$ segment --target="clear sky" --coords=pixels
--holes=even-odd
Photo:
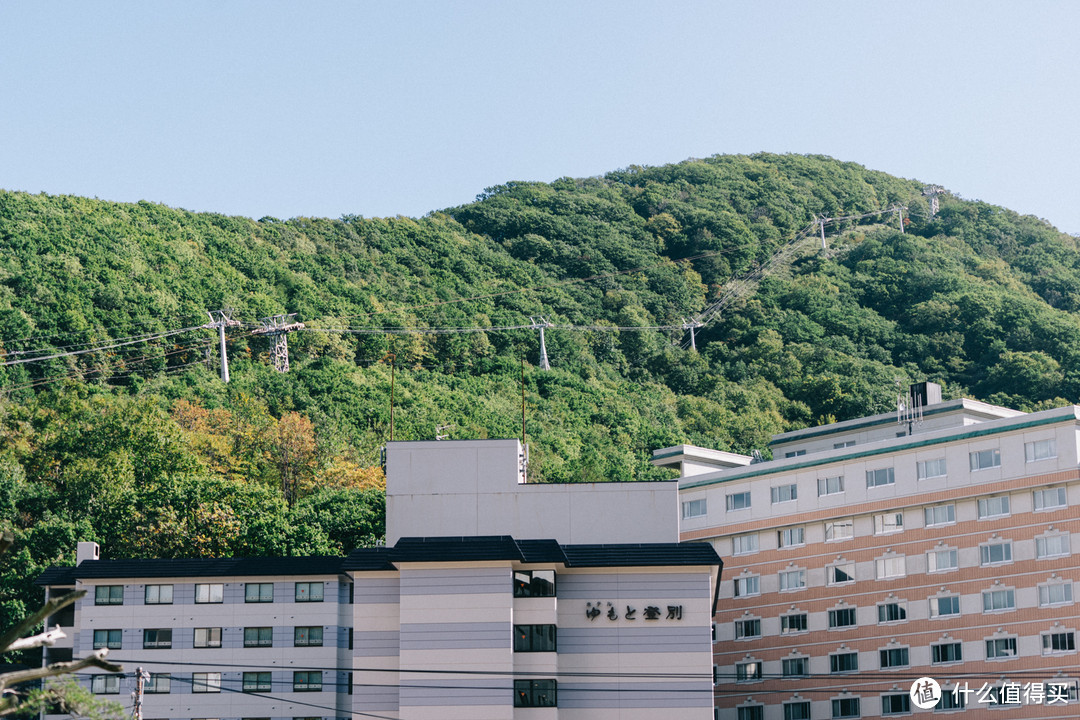
[[[260,217],[417,215],[471,201],[486,187],[510,181],[598,175],[630,164],[656,165],[709,155],[764,151],[826,154],[1048,219],[1062,230],[1080,234],[1080,1],[786,2],[468,2],[107,1],[3,0],[0,4],[0,188],[128,201],[144,199],[193,210]]]

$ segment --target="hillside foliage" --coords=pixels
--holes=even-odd
[[[340,553],[374,541],[383,533],[380,449],[390,437],[391,375],[394,383],[394,440],[433,439],[441,426],[453,438],[521,437],[523,383],[532,479],[539,481],[626,481],[670,476],[647,463],[652,449],[685,442],[742,453],[766,448],[771,433],[893,409],[899,384],[928,379],[943,383],[948,397],[968,396],[1031,410],[1080,398],[1080,260],[1076,239],[1033,217],[946,193],[932,218],[920,184],[821,156],[715,156],[661,167],[631,167],[594,178],[509,183],[488,189],[473,203],[417,218],[251,219],[83,198],[0,192],[0,360],[12,361],[112,344],[118,347],[0,368],[0,514],[16,531],[18,560],[1,580],[0,615],[16,618],[34,595],[27,579],[49,564],[71,562],[76,540],[97,539],[106,557]],[[880,211],[893,204],[906,205],[904,233],[892,213],[829,225],[828,252],[813,242],[697,333],[698,352],[681,348],[683,322],[703,310],[732,279],[753,272],[820,215],[835,217]],[[250,333],[258,318],[291,312],[309,328],[289,335],[291,372],[278,374],[268,365],[269,340]],[[245,326],[229,329],[230,385],[217,378],[216,331],[202,328],[208,311],[229,307]],[[580,329],[546,332],[551,371],[540,371],[536,330],[490,330],[530,324],[533,317]],[[150,342],[124,343],[146,334],[195,328]],[[435,328],[489,329],[435,334]]]

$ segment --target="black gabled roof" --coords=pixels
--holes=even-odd
[[[563,545],[562,549],[567,559],[567,567],[611,567],[716,565],[722,567],[722,562],[711,544],[703,542],[686,543],[606,544]]]
[[[72,566],[61,567],[57,566],[53,566],[48,568],[40,575],[35,579],[34,584],[41,586],[54,586],[75,585],[75,572],[76,568]]]
[[[391,557],[394,562],[484,561],[497,560],[515,560],[524,562],[523,553],[512,536],[499,536],[431,537],[402,537],[393,547]]]
[[[345,571],[396,571],[390,557],[391,549],[386,547],[376,547],[374,548],[362,548],[353,550],[343,561],[341,569]]]
[[[528,563],[554,563],[574,567],[606,567],[724,565],[710,543],[600,544],[561,545],[553,539],[516,540],[510,536],[475,536],[471,537],[403,537],[391,548],[383,547],[356,549],[346,557],[288,557],[183,559],[86,560],[76,567],[49,567],[34,581],[38,585],[73,585],[76,579],[105,579],[175,577],[230,577],[288,575],[298,576],[335,575],[345,571],[393,571],[400,562],[458,562],[506,560]]]
[[[111,560],[85,560],[74,568],[49,568],[35,582],[41,585],[65,584],[49,578],[51,573],[60,570],[68,571],[72,580],[66,584],[73,584],[74,579],[150,578],[161,577],[218,577],[286,575],[335,575],[340,572],[344,558],[338,557],[315,556],[311,557],[275,557],[196,559],[133,559]]]

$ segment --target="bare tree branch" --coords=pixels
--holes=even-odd
[[[6,688],[21,683],[39,679],[73,673],[88,667],[96,667],[112,673],[122,672],[122,666],[106,661],[107,649],[103,648],[77,661],[54,663],[45,667],[0,674],[0,694]],[[0,706],[0,715],[4,712],[2,704]]]
[[[87,590],[77,590],[60,597],[49,600],[42,608],[28,616],[18,623],[12,629],[0,636],[0,655],[12,649],[11,645],[26,633],[31,631],[48,617],[63,608],[75,602],[86,594]]]

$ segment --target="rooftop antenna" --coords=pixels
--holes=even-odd
[[[919,394],[909,391],[906,397],[902,392],[898,393],[897,398],[897,424],[905,425],[906,423],[908,436],[912,435],[916,424],[922,424],[923,420],[923,401]],[[897,385],[901,386],[901,381],[897,379]]]
[[[526,445],[526,431],[525,427],[526,419],[525,389],[524,374],[524,358],[523,355],[520,359],[521,375],[521,398],[522,420],[522,446]]]
[[[546,351],[545,334],[544,335],[545,328],[553,327],[553,324],[547,321],[544,317],[540,316],[538,320],[534,317],[530,317],[530,329],[539,329],[540,335],[540,368],[546,371],[550,370],[550,365]]]
[[[380,361],[380,362],[389,358],[391,362],[391,383],[390,406],[390,441],[393,441],[394,435],[394,398],[395,376],[396,355],[393,353],[387,353]]]
[[[207,313],[210,318],[210,323],[202,327],[210,329],[218,329],[219,333],[219,343],[221,362],[221,378],[224,383],[229,383],[230,379],[228,365],[227,353],[225,339],[225,328],[230,327],[239,326],[243,323],[232,318],[234,310],[230,308],[227,308]],[[217,317],[215,320],[215,313]]]
[[[255,335],[264,335],[270,338],[272,342],[270,354],[275,370],[284,373],[289,371],[289,361],[287,341],[287,333],[305,328],[304,323],[291,321],[297,313],[286,314],[258,319],[263,326],[251,332]]]
[[[945,193],[946,189],[939,185],[929,185],[924,188],[923,195],[929,197],[930,211],[930,215],[931,219],[935,216],[939,209],[939,205],[938,196]]]

